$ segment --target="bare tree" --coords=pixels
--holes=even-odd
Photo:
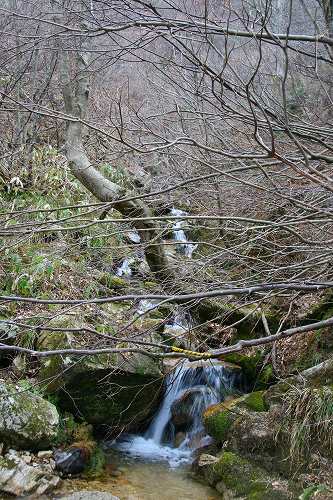
[[[40,100],[22,99],[17,93],[19,87],[1,92],[6,116],[14,110],[8,104],[15,102],[15,113],[40,117],[39,121],[65,123],[65,152],[71,172],[102,204],[88,207],[75,218],[59,217],[50,221],[6,225],[9,214],[3,214],[2,238],[21,238],[28,234],[53,233],[128,222],[140,232],[147,263],[165,291],[160,294],[141,294],[141,298],[186,304],[209,322],[216,318],[225,327],[246,325],[258,334],[251,340],[216,349],[203,343],[197,347],[203,357],[273,342],[290,335],[320,328],[327,323],[312,323],[313,309],[309,309],[309,317],[292,328],[288,306],[298,302],[300,292],[317,292],[332,288],[332,150],[332,67],[331,4],[326,3],[295,1],[274,3],[269,1],[252,2],[160,2],[152,4],[134,0],[119,2],[52,2],[39,12],[32,2],[22,14],[17,6],[0,8],[11,23],[27,23],[26,32],[7,44],[16,58],[19,39],[31,55],[44,50],[59,62],[49,83],[60,104],[54,108]],[[165,237],[174,219],[167,210],[178,199],[187,199],[191,214],[181,216],[191,232],[191,223],[206,231],[206,236],[198,241],[199,249],[191,263],[176,263],[167,258]],[[102,174],[100,164],[111,157],[117,163],[141,160],[146,170],[157,172],[149,192],[133,192]],[[269,306],[279,299],[284,303],[279,321],[270,321]],[[138,300],[139,294],[125,294],[105,301]],[[84,304],[85,300],[78,298],[53,304]],[[123,218],[107,217],[111,208],[119,211]],[[3,295],[2,300],[20,301],[20,297]],[[52,299],[42,301],[32,298],[37,304],[52,303]],[[34,57],[29,67],[33,72],[36,64]],[[185,350],[180,355],[194,355]]]

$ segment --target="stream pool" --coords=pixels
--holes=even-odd
[[[105,475],[102,480],[84,480],[80,479],[66,480],[60,493],[68,493],[74,491],[107,491],[120,498],[120,500],[214,500],[222,497],[216,491],[208,486],[201,483],[192,478],[189,470],[189,466],[183,466],[175,468],[170,468],[168,464],[163,462],[149,462],[127,456],[118,452],[108,452],[108,460],[109,464]]]
[[[166,376],[164,397],[146,432],[140,435],[123,434],[117,441],[104,442],[103,447],[109,462],[103,481],[66,480],[65,485],[66,490],[94,490],[107,491],[123,500],[213,500],[221,497],[214,489],[197,481],[190,473],[194,451],[208,444],[211,438],[207,435],[202,420],[202,414],[206,408],[223,400],[226,396],[234,391],[240,379],[239,369],[235,372],[219,361],[211,362],[181,362]]]

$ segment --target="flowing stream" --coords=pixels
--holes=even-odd
[[[177,250],[179,253],[183,253],[186,257],[191,258],[193,253],[196,249],[198,245],[196,244],[188,243],[188,239],[185,232],[183,228],[186,224],[186,221],[179,219],[173,225],[173,232],[174,240],[179,243],[177,245]],[[171,208],[171,215],[176,216],[184,216],[188,215],[187,212],[175,208]]]
[[[147,431],[142,435],[125,435],[115,443],[105,443],[108,466],[104,477],[95,480],[78,478],[66,479],[56,494],[45,497],[56,500],[60,494],[67,494],[77,491],[91,493],[92,499],[95,491],[108,492],[123,500],[214,500],[222,497],[214,489],[197,481],[190,472],[190,465],[195,449],[209,442],[209,437],[205,433],[202,421],[202,412],[210,405],[220,402],[229,394],[236,391],[241,381],[239,372],[231,369],[216,361],[205,361],[191,362],[185,361],[178,364],[175,369],[166,376],[164,396],[160,406]]]
[[[181,253],[191,260],[193,253],[196,249],[198,245],[197,244],[189,243],[187,236],[183,228],[186,224],[186,220],[179,219],[174,222],[172,227],[173,231],[173,238],[176,243],[176,249],[178,253]],[[131,267],[136,260],[131,257],[124,259],[116,271],[116,275],[122,277],[122,276],[128,278],[132,276],[133,272]],[[127,237],[131,242],[136,243],[141,243],[141,237],[137,231],[127,231]],[[188,215],[187,212],[180,210],[181,209],[172,208],[170,212],[173,216],[180,217]]]
[[[228,394],[235,392],[240,380],[239,372],[232,371],[217,361],[197,362],[181,361],[165,378],[164,397],[146,432],[140,435],[123,435],[115,442],[105,444],[111,463],[116,465],[123,474],[114,480],[114,484],[109,484],[111,493],[118,495],[120,499],[143,500],[154,499],[172,500],[176,498],[180,500],[197,500],[218,498],[215,491],[190,477],[189,470],[196,449],[210,443],[211,439],[205,432],[202,419],[203,411],[213,404],[221,402]],[[184,230],[186,220],[178,219],[173,224],[173,238],[176,243],[176,251],[191,259],[197,245],[190,243]],[[164,330],[175,336],[182,335],[190,329],[190,320],[183,309],[178,308]],[[125,258],[116,272],[118,276],[131,277],[133,259]],[[147,313],[157,305],[158,301],[141,300],[136,311],[139,316]],[[187,216],[186,212],[173,208],[171,214],[178,217]]]
[[[132,276],[132,272],[131,265],[133,263],[133,259],[127,258],[125,258],[122,262],[121,264],[116,271],[116,275],[120,277],[124,276],[126,277],[130,277]]]
[[[147,431],[142,435],[124,435],[116,444],[116,448],[129,455],[151,461],[167,461],[172,468],[191,462],[194,450],[209,443],[211,439],[205,433],[202,418],[203,411],[209,406],[223,400],[227,394],[232,392],[239,377],[237,373],[225,368],[222,364],[203,362],[181,362],[165,379],[165,392],[163,400]]]

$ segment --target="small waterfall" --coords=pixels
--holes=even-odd
[[[151,310],[155,309],[158,303],[156,300],[155,302],[147,300],[148,299],[142,299],[144,300],[140,300],[136,311],[139,316],[140,314],[140,316]]]
[[[189,331],[190,327],[190,324],[192,320],[191,317],[187,318],[185,313],[183,309],[179,309],[174,315],[170,323],[165,324],[164,332],[171,335],[176,336],[183,334],[184,334]]]
[[[146,432],[143,436],[126,436],[117,444],[117,448],[132,455],[150,460],[167,460],[172,467],[191,461],[191,457],[194,450],[208,443],[210,439],[205,433],[202,418],[203,411],[211,405],[221,402],[235,387],[239,381],[239,373],[226,368],[220,362],[181,362],[165,379],[165,395],[160,407]]]
[[[127,258],[125,258],[122,263],[118,268],[116,271],[116,275],[121,277],[122,276],[131,277],[132,275],[132,270],[130,266],[133,263],[133,259]]]
[[[137,244],[141,242],[141,238],[138,232],[136,231],[128,231],[126,234],[127,239],[131,242]]]
[[[173,230],[174,240],[178,242],[177,247],[177,251],[184,254],[186,257],[191,258],[193,253],[198,245],[193,244],[189,243],[187,237],[183,228],[186,223],[186,221],[180,219],[176,221],[173,225]],[[174,216],[184,216],[188,215],[187,212],[178,209],[172,208],[170,213]]]

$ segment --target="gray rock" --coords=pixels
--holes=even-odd
[[[58,393],[59,406],[64,410],[78,416],[82,416],[88,423],[105,430],[108,425],[116,432],[125,428],[134,430],[153,415],[159,404],[163,378],[147,374],[123,372],[107,369],[97,369],[75,375],[66,384],[65,388]]]
[[[0,337],[1,341],[6,341],[7,344],[12,343],[15,338],[16,338],[19,328],[15,325],[5,322],[7,321],[0,320]]]
[[[200,455],[197,465],[199,466],[197,467],[205,467],[216,463],[220,460],[217,457],[212,455],[203,453],[203,454]]]
[[[29,454],[23,454],[25,455],[21,455],[21,459],[27,464],[30,464],[32,461],[32,456]]]
[[[49,459],[53,457],[53,451],[51,450],[44,450],[46,451],[41,451],[37,453],[38,458],[43,459]]]
[[[191,410],[197,397],[200,393],[200,388],[193,387],[186,390],[178,399],[174,401],[171,407],[172,422],[176,427],[189,427],[192,423],[193,419],[193,415],[191,414]]]
[[[80,491],[67,495],[59,497],[58,498],[62,500],[92,500],[90,499],[99,500],[121,500],[117,497],[108,492],[90,491]]]
[[[18,455],[11,453],[7,453],[4,457],[0,457],[0,491],[17,496],[21,496],[29,494],[33,494],[38,496],[53,490],[58,484],[60,480],[58,476],[51,474],[39,467],[33,467],[27,464]]]
[[[90,457],[86,449],[80,448],[75,446],[63,451],[57,450],[54,455],[55,459],[55,465],[57,470],[66,475],[74,475],[83,472],[88,463]]]
[[[59,416],[56,407],[39,396],[15,386],[15,385],[2,382],[0,385],[0,441],[5,443],[6,445],[23,449],[36,449],[50,448],[58,432]]]

